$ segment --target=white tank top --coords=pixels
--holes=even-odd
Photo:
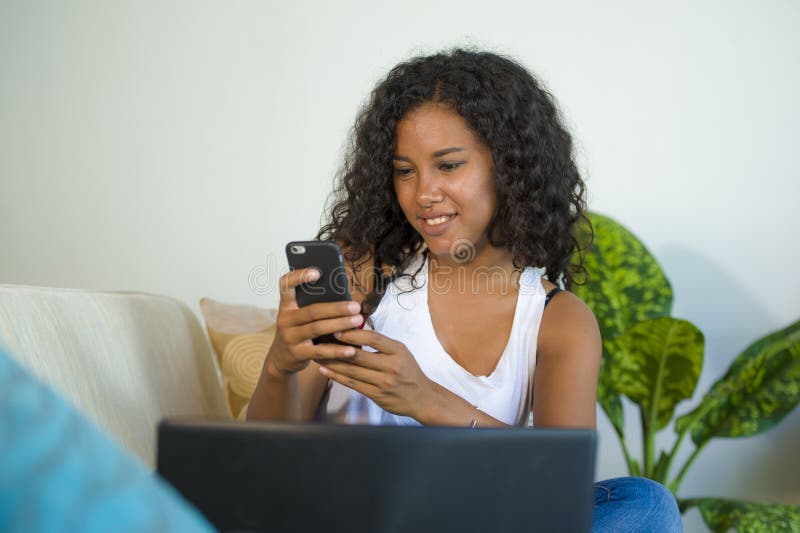
[[[417,288],[413,288],[410,276],[398,277],[389,284],[379,305],[363,329],[373,330],[405,344],[427,377],[493,417],[510,425],[524,426],[528,421],[532,406],[532,381],[536,360],[537,338],[546,296],[539,271],[528,266],[522,271],[513,322],[508,342],[494,371],[489,376],[475,376],[461,366],[445,351],[435,334],[428,306],[428,260],[421,250],[404,272],[415,275]],[[320,421],[348,424],[390,425],[421,425],[416,419],[387,412],[367,397],[330,379],[315,418]],[[365,346],[365,350],[375,352],[373,348]]]

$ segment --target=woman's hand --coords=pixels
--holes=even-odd
[[[372,347],[379,351],[375,352],[356,349],[356,355],[345,361],[337,361],[333,360],[319,361],[321,373],[333,380],[361,393],[368,397],[386,411],[403,416],[409,416],[417,419],[427,403],[433,400],[435,388],[433,383],[421,370],[414,357],[404,344],[374,331],[357,329],[352,329],[335,336],[340,340],[349,343]]]
[[[318,279],[319,272],[314,267],[291,271],[280,278],[280,302],[276,322],[276,335],[266,360],[265,370],[272,378],[281,379],[306,368],[311,360],[321,361],[326,360],[351,358],[354,354],[355,347],[326,343],[314,345],[312,339],[322,335],[350,329],[356,327],[364,321],[363,316],[359,314],[360,305],[353,301],[344,301],[325,303],[316,303],[300,308],[297,303],[295,293],[295,286]]]

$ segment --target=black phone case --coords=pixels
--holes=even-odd
[[[303,283],[295,287],[296,298],[299,306],[303,307],[315,303],[332,302],[351,299],[348,282],[341,249],[335,241],[292,241],[286,245],[286,254],[288,263],[291,270],[315,267],[320,271],[321,275],[316,281]],[[331,334],[325,334],[312,340],[313,344],[330,343],[344,345],[350,344],[338,340]],[[294,252],[294,246],[303,246],[305,251],[301,253]]]

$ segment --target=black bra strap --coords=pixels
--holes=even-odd
[[[551,291],[547,293],[545,301],[545,308],[547,305],[554,295],[561,291],[560,287],[556,287],[551,290]]]

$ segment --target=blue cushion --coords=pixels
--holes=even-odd
[[[0,347],[0,532],[57,532],[160,531],[205,532],[214,530],[197,510],[192,507],[170,486],[136,459],[124,452],[103,433],[55,393],[26,372]]]

